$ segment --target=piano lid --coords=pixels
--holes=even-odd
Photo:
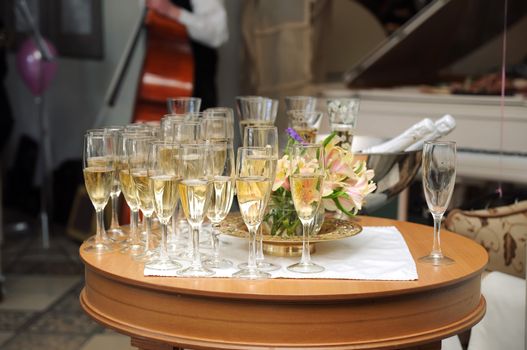
[[[503,28],[503,20],[504,0],[435,0],[423,9],[409,21],[385,40],[375,49],[344,74],[344,80],[350,87],[364,87],[435,83],[439,82],[441,70],[447,67],[502,32]],[[508,26],[510,26],[527,14],[527,0],[508,0]]]

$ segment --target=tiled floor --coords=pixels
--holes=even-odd
[[[4,299],[0,304],[0,349],[10,350],[31,349],[92,350],[110,349],[115,350],[136,349],[131,347],[129,337],[108,330],[91,320],[81,309],[78,298],[83,285],[83,267],[78,256],[78,244],[59,232],[51,239],[51,247],[47,250],[42,249],[38,237],[30,234],[7,236],[2,249],[3,272],[5,277],[4,288]]]

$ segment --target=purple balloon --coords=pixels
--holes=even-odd
[[[27,38],[22,44],[16,55],[16,62],[17,68],[23,80],[33,95],[40,96],[49,86],[55,75],[57,68],[57,63],[55,59],[45,62],[36,44],[32,38]],[[44,42],[47,46],[51,54],[55,57],[57,52],[54,46],[44,38]]]

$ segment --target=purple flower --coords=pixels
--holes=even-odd
[[[298,133],[292,128],[287,128],[286,131],[289,135],[292,138],[298,142],[304,144],[306,143]]]

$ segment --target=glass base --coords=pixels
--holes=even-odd
[[[455,262],[456,261],[451,258],[443,255],[431,254],[430,255],[424,256],[418,259],[418,261],[424,263],[431,264],[435,266],[441,266],[454,264]]]
[[[115,242],[121,242],[125,241],[128,237],[128,236],[121,228],[115,227],[117,228],[111,228],[106,230],[106,232],[109,238],[110,239]]]
[[[176,262],[172,261],[168,259],[161,259],[157,258],[148,262],[145,266],[145,268],[156,270],[166,271],[167,270],[175,270],[179,269],[183,266],[182,265]]]
[[[135,262],[136,261],[148,264],[149,263],[153,260],[155,259],[159,252],[155,250],[147,250],[135,255],[133,255],[132,258]]]
[[[287,267],[288,270],[293,272],[304,273],[318,273],[324,271],[325,269],[324,267],[311,262],[307,263],[304,263],[300,262],[295,264],[294,264]]]
[[[178,276],[187,277],[206,277],[214,275],[215,273],[214,271],[204,267],[195,267],[191,266],[187,268],[179,272],[178,271]]]
[[[222,259],[220,258],[216,260],[214,259],[204,260],[203,265],[209,268],[224,269],[226,269],[232,267],[233,265],[232,261],[226,259]]]
[[[233,277],[237,278],[246,279],[256,280],[257,279],[266,279],[272,277],[269,273],[257,270],[258,269],[243,269],[233,274]]]
[[[91,241],[93,242],[87,244],[83,249],[85,252],[97,254],[101,254],[110,253],[116,250],[116,246],[114,244],[101,242],[102,243],[95,243],[95,240]]]
[[[257,268],[258,270],[268,272],[275,271],[281,268],[281,266],[277,265],[276,264],[264,261],[260,261],[258,262],[257,263]],[[247,269],[248,267],[248,263],[242,263],[238,265],[238,268],[243,269]]]
[[[137,243],[133,244],[129,243],[129,244],[123,247],[120,251],[121,253],[131,255],[133,258],[133,256],[137,256],[143,253],[146,245]]]

